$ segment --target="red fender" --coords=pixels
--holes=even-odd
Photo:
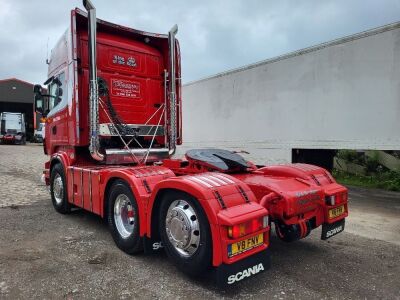
[[[65,173],[66,179],[68,182],[67,170],[68,166],[69,166],[74,163],[75,159],[75,157],[74,153],[67,150],[68,151],[62,151],[54,153],[50,158],[50,160],[45,163],[45,168],[44,173],[45,177],[46,185],[50,185],[50,166],[52,165],[53,161],[59,161],[62,165],[66,174]]]
[[[234,206],[244,205],[249,203],[256,202],[256,198],[248,186],[239,180],[229,175],[214,172],[212,173],[205,173],[194,175],[189,175],[169,178],[158,183],[149,202],[148,210],[149,212],[149,217],[147,221],[147,227],[148,237],[151,237],[151,216],[153,212],[153,207],[159,192],[164,189],[176,189],[188,193],[197,199],[204,210],[210,225],[213,245],[213,265],[217,266],[221,264],[223,259],[222,255],[221,240],[221,216],[219,216],[219,211],[226,211],[221,204],[220,200],[217,199],[216,192],[220,195],[223,200],[223,204],[226,208],[230,208]],[[259,213],[267,214],[266,210],[257,204],[254,204],[260,209]],[[248,219],[248,215],[246,215],[240,217]]]

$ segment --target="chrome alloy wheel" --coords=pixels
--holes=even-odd
[[[60,174],[58,173],[57,173],[54,179],[53,184],[53,194],[56,204],[59,205],[62,203],[64,194],[64,188],[62,178]]]
[[[135,225],[135,211],[128,196],[124,194],[117,195],[114,205],[114,219],[116,227],[121,237],[125,239],[129,237],[133,233]]]
[[[200,227],[197,215],[189,203],[183,200],[175,200],[170,204],[166,217],[166,230],[167,236],[170,242],[175,249],[181,256],[188,257],[192,256],[198,248],[200,243]]]

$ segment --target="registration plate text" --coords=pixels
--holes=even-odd
[[[263,244],[263,233],[257,235],[247,239],[228,245],[228,257],[232,257],[241,253],[245,252]]]
[[[328,211],[329,215],[329,219],[332,219],[337,217],[343,214],[345,211],[344,205],[331,209]]]

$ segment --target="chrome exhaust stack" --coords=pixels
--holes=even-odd
[[[175,24],[169,32],[168,37],[169,42],[170,62],[169,90],[170,110],[169,114],[170,118],[170,126],[169,155],[174,155],[176,148],[177,124],[176,111],[177,113],[176,104],[176,70],[175,66],[176,62],[175,45],[176,44],[175,40],[175,36],[178,31],[178,26]]]
[[[96,53],[96,10],[94,6],[90,0],[83,0],[83,5],[88,13],[88,42],[89,64],[89,132],[90,136],[89,151],[94,160],[101,161],[104,159],[104,155],[99,152],[99,105],[99,96],[97,78]]]

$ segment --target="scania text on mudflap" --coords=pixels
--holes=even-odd
[[[113,24],[96,18],[95,7],[87,0],[82,2],[88,13],[77,8],[72,10],[70,26],[53,49],[49,63],[46,95],[41,85],[34,85],[35,110],[45,117],[44,152],[51,158],[45,163],[44,180],[49,187],[53,205],[56,211],[63,214],[69,213],[72,208],[82,208],[106,219],[112,236],[117,246],[127,253],[134,254],[143,251],[150,253],[164,249],[171,260],[182,271],[194,277],[209,272],[215,273],[219,286],[229,286],[267,270],[270,265],[269,243],[271,222],[275,223],[278,235],[282,240],[291,241],[305,237],[317,226],[338,222],[347,216],[347,190],[336,183],[327,171],[319,167],[302,164],[279,166],[257,167],[234,152],[218,149],[198,149],[188,151],[184,159],[174,158],[176,146],[182,144],[182,128],[181,69],[179,44],[175,36],[178,30],[176,24],[167,35],[149,33]]]

